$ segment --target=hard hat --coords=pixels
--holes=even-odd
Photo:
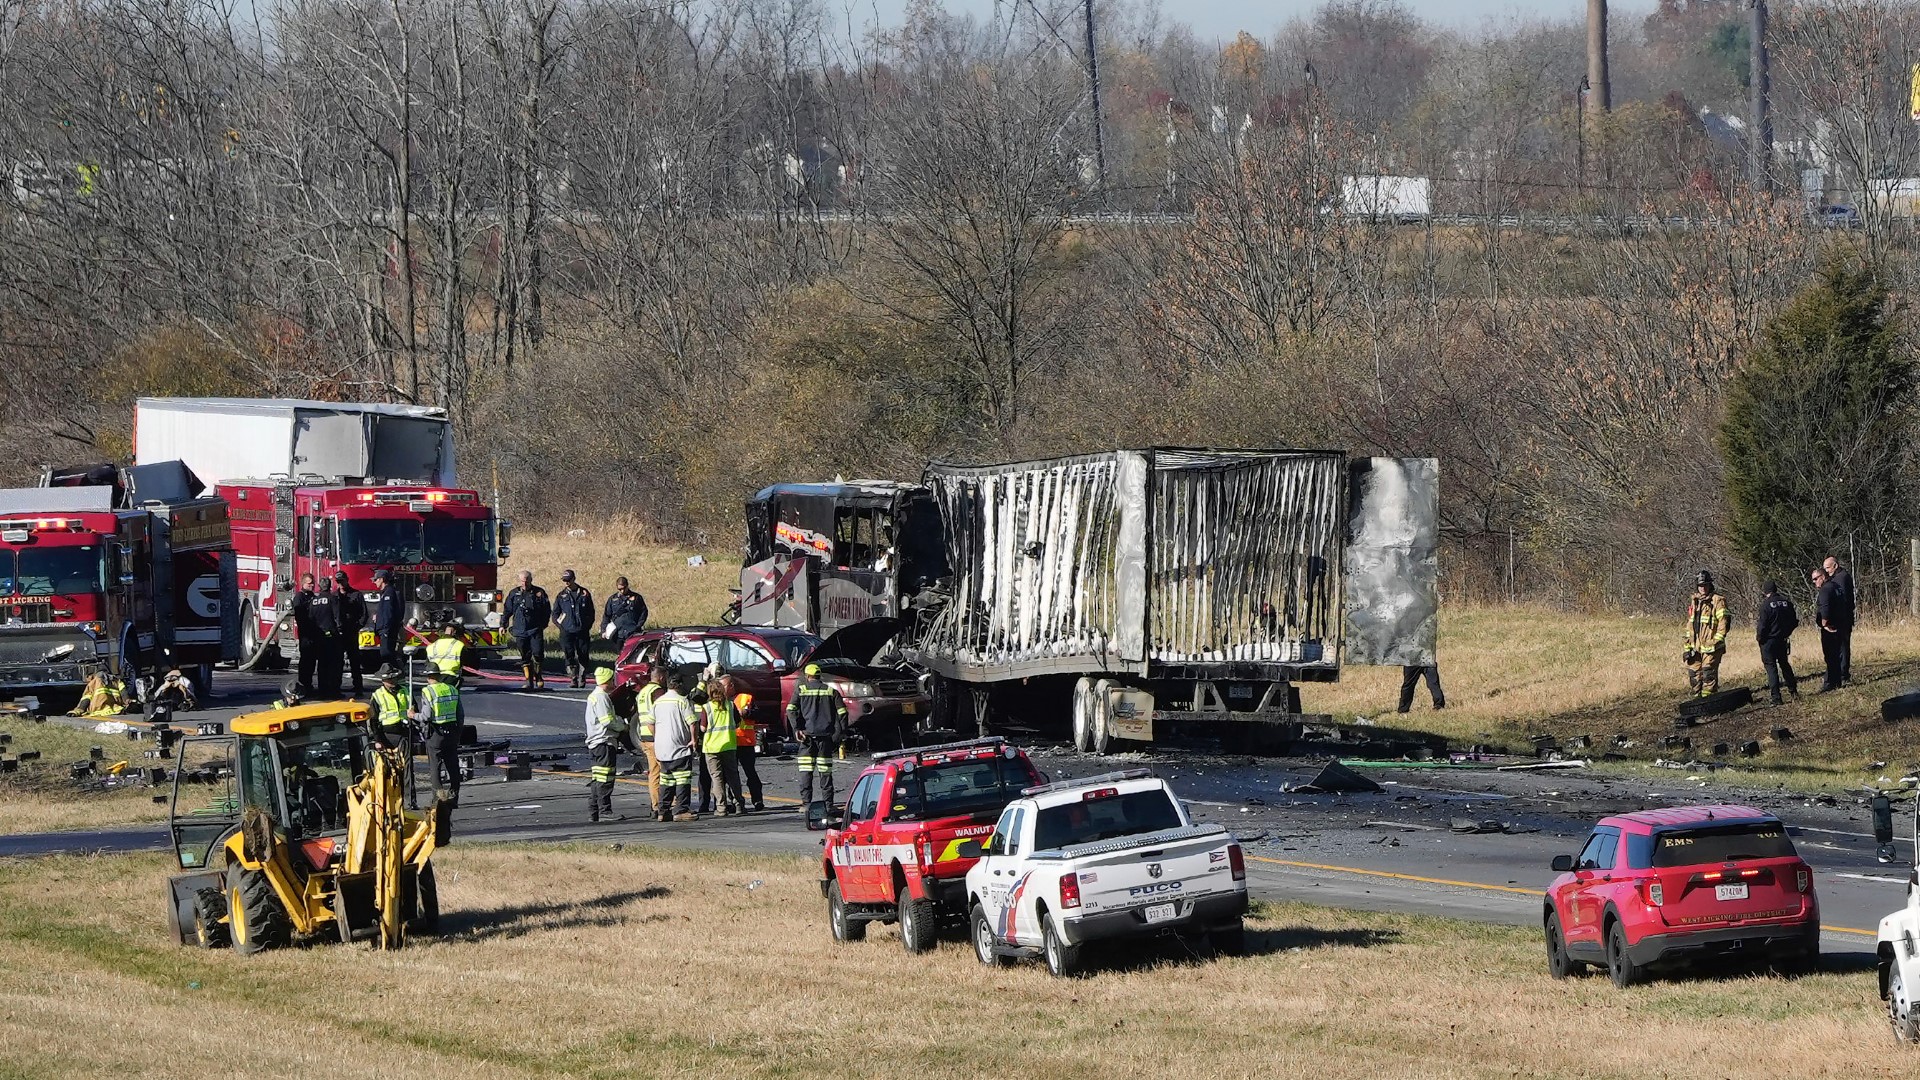
[[[1705,569],[1701,569],[1696,576],[1696,586],[1712,588],[1714,582],[1710,571]]]
[[[816,663],[808,663],[804,669],[804,673],[808,676],[818,676],[821,672],[820,666]]]
[[[614,672],[611,668],[605,667],[598,667],[594,673],[594,678],[597,685],[606,685],[611,683],[614,679]]]

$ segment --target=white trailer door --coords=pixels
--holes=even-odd
[[[311,474],[327,477],[369,477],[372,458],[368,426],[364,415],[302,409],[296,414],[292,460],[294,477]]]

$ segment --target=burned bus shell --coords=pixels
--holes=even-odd
[[[926,488],[886,481],[845,481],[829,483],[773,485],[759,492],[746,504],[747,554],[741,577],[741,623],[800,629],[826,637],[861,621],[899,616],[922,590],[946,578],[948,570],[937,510]]]

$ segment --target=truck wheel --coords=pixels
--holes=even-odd
[[[1109,714],[1110,704],[1109,691],[1115,686],[1112,679],[1100,679],[1093,682],[1089,707],[1089,721],[1091,732],[1091,749],[1094,754],[1104,756],[1111,751],[1113,742]]]
[[[1217,928],[1210,932],[1210,941],[1215,951],[1228,956],[1242,956],[1246,954],[1246,937],[1244,923],[1237,923]]]
[[[198,890],[190,901],[190,925],[194,944],[201,948],[210,950],[228,945],[228,927],[218,921],[224,913],[224,897],[221,889],[208,887]]]
[[[842,896],[840,885],[837,878],[828,883],[828,900],[830,927],[834,940],[845,943],[864,940],[867,928],[865,921],[852,919]]]
[[[910,953],[923,953],[934,949],[937,943],[938,917],[934,902],[929,899],[916,899],[909,893],[902,890],[898,902],[898,922],[902,946]]]
[[[1056,932],[1053,922],[1043,910],[1040,915],[1043,932],[1044,955],[1049,973],[1056,977],[1071,977],[1079,970],[1080,948],[1065,943]]]
[[[1920,1013],[1914,1009],[1905,986],[1901,963],[1896,958],[1882,963],[1891,963],[1886,980],[1887,991],[1886,995],[1888,1016],[1897,1040],[1901,1042],[1920,1042]]]
[[[1616,920],[1609,924],[1607,940],[1607,956],[1609,972],[1615,987],[1626,988],[1645,979],[1645,968],[1636,964],[1629,955],[1627,942],[1622,924]]]
[[[235,951],[243,955],[254,955],[268,948],[287,944],[291,935],[290,923],[264,873],[259,871],[249,871],[238,865],[228,868],[225,893],[230,920],[231,943]]]
[[[1083,754],[1092,750],[1092,735],[1090,709],[1092,680],[1082,676],[1075,684],[1072,700],[1072,725],[1074,748]]]
[[[992,927],[980,904],[976,903],[970,908],[969,923],[970,933],[978,961],[983,965],[999,967],[1011,965],[1011,958],[1001,955],[995,951],[997,943]]]
[[[1557,913],[1549,913],[1545,923],[1545,937],[1548,956],[1550,976],[1555,979],[1564,979],[1583,972],[1587,965],[1572,959],[1566,948],[1564,936]]]
[[[437,934],[439,929],[439,910],[436,881],[431,863],[420,867],[416,877],[416,893],[414,911],[406,927],[409,932],[431,935]]]
[[[248,662],[253,660],[260,647],[260,638],[257,613],[251,603],[243,604],[240,612],[241,642],[241,660],[238,666],[244,669]]]

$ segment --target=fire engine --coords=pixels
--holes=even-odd
[[[47,473],[42,487],[0,490],[0,694],[13,697],[78,693],[95,673],[119,676],[137,696],[143,679],[166,666],[181,667],[203,685],[213,663],[237,657],[236,577],[226,504],[218,498],[195,497],[200,483],[178,462],[121,470],[106,465]]]

